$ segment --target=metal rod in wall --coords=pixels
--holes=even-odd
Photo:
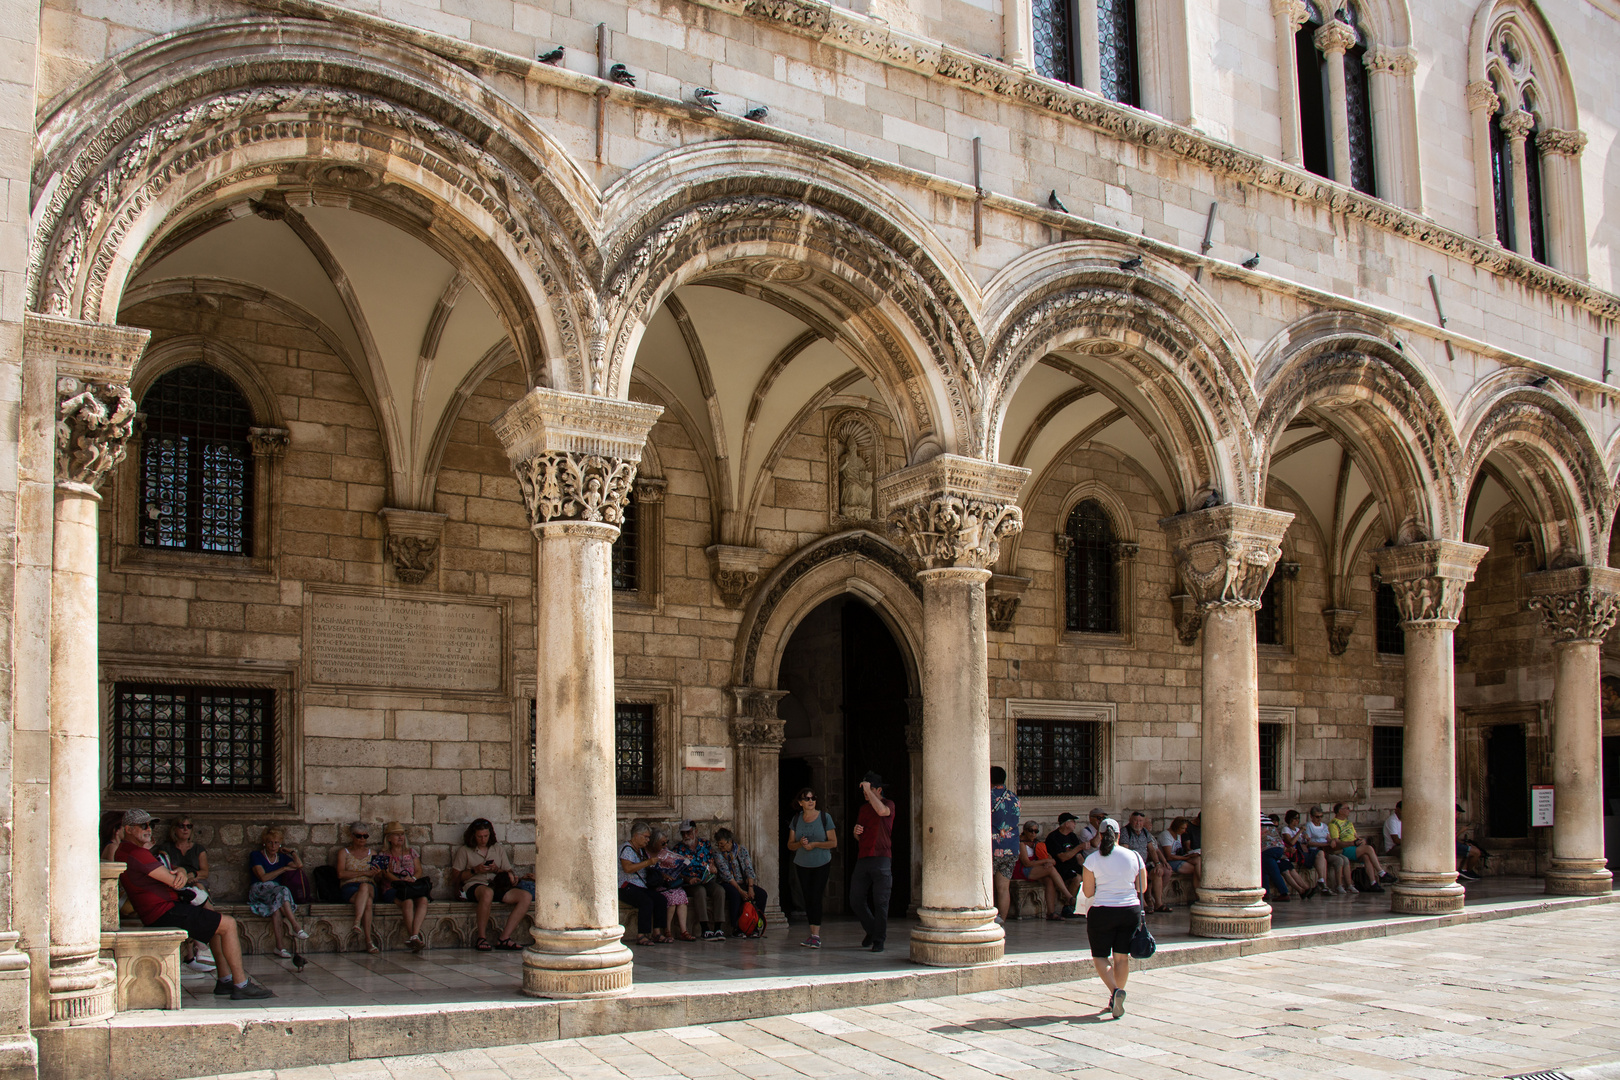
[[[606,110],[609,91],[605,83],[608,77],[608,33],[604,23],[599,23],[597,29],[598,78],[605,82],[596,90],[596,163],[603,164],[604,156]]]
[[[1204,234],[1200,246],[1200,256],[1206,256],[1212,247],[1212,236],[1218,208],[1218,201],[1212,201],[1207,216]],[[1195,269],[1194,278],[1195,283],[1200,280],[1203,267],[1200,263]]]
[[[982,246],[982,211],[984,192],[981,181],[982,170],[981,141],[980,137],[975,137],[972,144],[973,156],[973,178],[975,193],[973,209],[974,244],[976,248]]]
[[[1445,328],[1448,321],[1444,313],[1435,275],[1429,274],[1428,281],[1432,298],[1435,306],[1440,327]],[[1449,335],[1443,338],[1444,345],[1449,361],[1455,364],[1455,355]]]
[[[1605,336],[1603,340],[1602,371],[1602,381],[1606,383],[1610,373],[1610,344],[1611,340],[1609,336]]]

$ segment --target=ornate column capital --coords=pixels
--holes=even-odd
[[[736,711],[731,720],[731,734],[736,745],[774,753],[779,752],[785,740],[785,722],[777,717],[777,704],[789,692],[744,686],[733,686],[728,689],[733,696]]]
[[[1584,132],[1576,130],[1548,129],[1538,133],[1536,140],[1537,148],[1545,155],[1559,155],[1574,158],[1581,154],[1588,142],[1588,136]]]
[[[88,381],[71,375],[59,375],[57,381],[56,444],[56,485],[60,489],[97,497],[96,490],[104,478],[123,458],[134,428],[137,406],[126,384]]]
[[[998,560],[1000,540],[1016,535],[1022,528],[1022,513],[1015,500],[1030,470],[961,456],[942,454],[928,461],[887,475],[878,482],[878,500],[892,537],[899,542],[917,571],[949,568],[988,569]]]
[[[616,528],[621,522],[648,433],[663,410],[658,406],[535,387],[490,423],[511,461],[534,532],[539,537],[547,524],[579,522],[599,523]]]
[[[1280,541],[1295,515],[1255,506],[1223,505],[1161,519],[1160,524],[1167,534],[1173,556],[1193,603],[1200,612],[1212,608],[1243,607],[1257,610],[1268,579],[1281,556]]]
[[[1271,9],[1274,17],[1285,18],[1293,30],[1297,31],[1305,22],[1309,16],[1309,9],[1303,0],[1272,0]]]
[[[1523,578],[1531,593],[1526,606],[1532,610],[1540,610],[1545,617],[1545,625],[1556,643],[1575,642],[1601,643],[1613,628],[1620,615],[1620,570],[1603,567],[1582,567],[1528,573]]]
[[[1378,48],[1367,52],[1364,63],[1369,73],[1386,73],[1400,77],[1412,76],[1417,68],[1417,59],[1410,49]]]
[[[385,547],[396,577],[402,583],[416,585],[436,573],[446,514],[386,507],[378,511],[386,532]]]
[[[726,607],[741,608],[749,593],[758,582],[763,562],[770,554],[766,549],[729,545],[712,545],[704,550],[709,560],[711,575]]]
[[[284,455],[290,443],[290,431],[284,428],[264,427],[250,427],[249,432],[249,441],[252,452],[255,458],[273,459],[280,458]]]
[[[1313,40],[1317,48],[1327,57],[1336,53],[1342,55],[1356,44],[1356,34],[1353,28],[1335,17],[1327,20],[1315,33]]]
[[[1382,580],[1393,588],[1403,625],[1456,625],[1464,600],[1465,586],[1474,579],[1475,568],[1488,551],[1486,547],[1448,540],[1432,540],[1383,548],[1372,552],[1375,565]]]
[[[1494,113],[1500,106],[1501,100],[1493,85],[1487,80],[1476,80],[1468,84],[1466,92],[1467,104],[1470,112],[1481,112]]]
[[[1499,122],[1504,133],[1511,141],[1523,141],[1535,124],[1535,116],[1527,110],[1516,108],[1506,113]]]

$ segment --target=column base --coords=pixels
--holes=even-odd
[[[528,996],[559,999],[579,999],[609,997],[627,994],[632,988],[633,957],[630,949],[622,944],[623,926],[602,929],[560,930],[534,929],[533,942],[523,952],[523,992]]]
[[[60,1027],[93,1023],[111,1018],[116,1012],[116,969],[112,962],[102,960],[93,952],[89,958],[75,956],[60,964],[53,962],[48,974],[49,993],[48,1014],[45,1026]]]
[[[1437,874],[1417,873],[1403,869],[1398,882],[1391,887],[1391,912],[1399,914],[1428,915],[1456,913],[1464,909],[1465,889],[1457,883],[1455,870]]]
[[[1545,892],[1550,895],[1581,896],[1608,894],[1612,890],[1613,877],[1604,860],[1575,860],[1555,858],[1544,877]]]
[[[997,962],[1003,958],[1005,950],[1005,933],[994,921],[996,912],[993,908],[971,909],[938,909],[922,907],[917,911],[921,924],[910,932],[910,960],[928,966],[951,967],[973,966]]]
[[[1272,908],[1261,900],[1264,894],[1262,889],[1223,890],[1199,888],[1196,901],[1190,907],[1190,932],[1193,936],[1222,939],[1243,939],[1264,936],[1270,932]]]

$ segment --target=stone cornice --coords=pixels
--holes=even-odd
[[[1620,570],[1603,567],[1575,567],[1534,573],[1523,576],[1531,595],[1525,605],[1532,610],[1540,610],[1545,618],[1545,624],[1556,642],[1584,642],[1601,643],[1613,628],[1620,615]]]
[[[88,382],[123,385],[128,383],[134,366],[144,351],[150,338],[150,331],[133,327],[86,322],[29,312],[24,315],[24,351],[31,355],[47,354],[54,359],[56,375],[73,377]]]

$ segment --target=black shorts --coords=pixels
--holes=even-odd
[[[191,940],[207,943],[217,934],[222,918],[221,914],[206,907],[178,902],[149,926],[176,928],[186,930]]]
[[[1128,907],[1091,907],[1086,916],[1087,935],[1094,958],[1107,958],[1112,954],[1129,954],[1130,943],[1141,917],[1141,905],[1133,905]]]

